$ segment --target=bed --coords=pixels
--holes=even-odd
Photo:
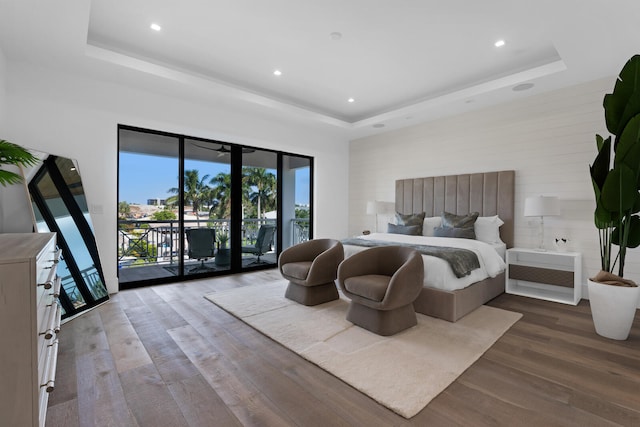
[[[513,247],[514,231],[514,201],[515,171],[510,171],[491,172],[396,180],[395,208],[398,213],[407,215],[425,212],[425,217],[432,218],[439,217],[443,211],[462,216],[476,211],[484,219],[498,217],[503,223],[498,230],[501,243],[495,244],[493,250],[504,258],[504,250]],[[482,256],[478,257],[482,268],[486,270],[484,263],[491,264],[489,273],[474,271],[462,277],[452,275],[450,266],[446,261],[426,255],[422,255],[425,262],[425,281],[422,291],[414,303],[414,307],[417,312],[454,322],[483,304],[504,292],[505,281],[504,262],[499,266],[494,265],[492,260],[484,261]],[[418,244],[445,246],[471,246],[470,250],[478,252],[476,247],[489,246],[484,243],[457,238],[408,236],[401,234],[375,233],[358,239],[371,240],[385,244],[414,244],[418,241],[424,240]],[[345,243],[345,257],[364,249],[366,247],[351,245],[348,239]],[[426,230],[430,227],[426,220],[424,224]]]

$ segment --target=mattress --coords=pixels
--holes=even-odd
[[[465,288],[472,284],[490,277],[495,277],[505,270],[504,253],[506,249],[505,243],[495,244],[488,244],[477,240],[445,237],[412,236],[399,234],[381,233],[373,233],[369,235],[357,236],[358,239],[392,242],[400,244],[412,244],[459,248],[471,250],[478,256],[480,267],[471,271],[469,275],[460,278],[456,277],[447,261],[434,256],[422,255],[424,263],[424,285],[430,287],[448,291],[452,291]],[[366,249],[366,247],[344,244],[345,258]]]

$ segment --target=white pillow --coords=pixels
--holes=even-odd
[[[438,217],[425,217],[423,224],[423,236],[427,236],[432,237],[434,236],[434,228],[437,228],[441,226],[442,222],[441,216],[436,216]]]
[[[478,217],[474,225],[474,229],[476,236],[476,240],[477,240],[492,244],[501,242],[499,231],[499,227],[505,223],[497,216],[485,217]]]

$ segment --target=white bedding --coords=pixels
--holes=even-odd
[[[369,235],[358,236],[359,239],[435,246],[452,247],[467,249],[476,253],[481,267],[474,270],[467,276],[460,278],[456,277],[447,261],[437,257],[423,255],[424,267],[425,272],[424,281],[425,286],[450,291],[464,288],[474,283],[490,277],[495,277],[506,269],[505,263],[499,252],[505,250],[504,244],[491,245],[477,240],[445,237],[431,237],[384,233],[373,233]],[[345,258],[368,248],[362,246],[344,245]]]

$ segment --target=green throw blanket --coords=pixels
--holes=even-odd
[[[467,249],[426,245],[408,244],[403,244],[395,242],[391,242],[353,238],[342,240],[342,244],[347,245],[368,247],[385,246],[400,246],[409,247],[423,254],[440,258],[448,262],[457,278],[460,278],[469,275],[471,271],[481,267],[477,255],[472,251]]]

